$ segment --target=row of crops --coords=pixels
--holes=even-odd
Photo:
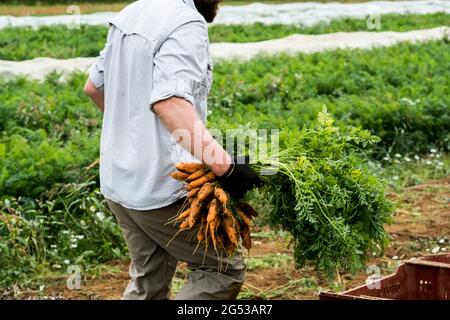
[[[56,26],[42,26],[36,30],[29,27],[0,29],[0,59],[7,60],[24,60],[39,57],[67,58],[82,57],[94,57],[103,48],[108,29],[103,26],[92,26],[84,25],[79,29],[58,25]],[[442,13],[424,15],[407,15],[391,14],[383,15],[381,21],[381,29],[368,30],[366,19],[359,19],[349,18],[334,20],[329,23],[323,23],[310,27],[295,25],[267,25],[259,23],[244,25],[214,25],[209,28],[210,42],[252,42],[279,38],[295,34],[322,34],[335,32],[376,31],[395,31],[399,32],[430,28],[447,25],[450,20],[450,14]]]
[[[102,115],[81,92],[87,75],[77,73],[63,83],[55,73],[42,82],[19,79],[7,82],[0,79],[0,286],[31,281],[32,275],[50,270],[60,270],[67,264],[91,265],[123,257],[126,251],[119,229],[107,209],[98,189],[98,168],[92,164],[97,159]],[[210,114],[208,124],[210,128],[243,125],[248,127],[297,129],[311,125],[324,104],[334,116],[336,126],[344,130],[350,126],[359,126],[380,137],[381,141],[360,165],[364,167],[381,159],[399,154],[413,158],[429,152],[447,152],[450,146],[450,75],[450,43],[446,40],[416,44],[403,44],[383,49],[324,52],[309,55],[260,57],[244,63],[234,61],[217,63],[214,70],[215,78],[209,101]],[[100,27],[84,27],[80,30],[68,30],[63,27],[44,27],[37,32],[29,29],[7,29],[2,31],[0,50],[3,59],[26,59],[39,55],[62,57],[97,54],[103,43],[106,30]],[[275,26],[267,36],[263,34],[269,28],[262,25],[216,27],[211,28],[211,38],[217,41],[241,41],[246,37],[280,37],[300,30],[289,26]],[[393,16],[384,22],[393,29],[402,30],[441,25],[446,15],[434,14],[407,18]],[[363,21],[346,20],[300,31],[311,33],[361,29]],[[84,40],[92,37],[92,43]]]

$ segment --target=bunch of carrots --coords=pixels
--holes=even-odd
[[[225,252],[229,257],[233,254],[238,246],[239,240],[239,236],[242,240],[242,245],[249,251],[252,245],[250,230],[253,217],[257,217],[257,213],[249,204],[232,199],[230,196],[220,185],[215,174],[202,164],[198,163],[178,163],[176,166],[177,171],[172,172],[170,176],[175,179],[186,182],[186,188],[188,192],[186,203],[177,215],[171,222],[177,223],[180,231],[191,230],[198,228],[197,235],[198,246],[203,243],[207,249],[211,242],[216,252]]]

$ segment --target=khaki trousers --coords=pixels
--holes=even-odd
[[[235,299],[239,292],[245,277],[245,266],[240,253],[229,258],[225,257],[219,257],[212,247],[207,250],[201,245],[193,255],[197,244],[196,235],[198,230],[184,231],[175,236],[178,230],[171,224],[167,224],[167,221],[175,216],[183,204],[184,198],[164,208],[145,211],[131,210],[107,199],[108,206],[117,218],[127,244],[131,261],[129,271],[131,279],[123,295],[123,299],[129,300],[146,299],[169,299],[171,283],[178,261],[187,262],[190,271],[188,282],[174,298],[179,300]]]

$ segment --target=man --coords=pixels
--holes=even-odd
[[[200,160],[216,174],[225,189],[233,192],[233,197],[240,197],[254,185],[256,177],[247,164],[238,164],[211,135],[204,125],[207,111],[206,99],[212,83],[212,63],[209,52],[207,22],[213,22],[221,0],[140,0],[130,5],[112,19],[105,47],[90,72],[85,91],[104,113],[100,152],[100,182],[102,191],[123,232],[131,258],[130,273],[131,280],[124,293],[123,299],[169,299],[171,281],[178,261],[187,261],[190,272],[188,283],[177,295],[176,299],[235,299],[244,281],[245,267],[239,254],[223,262],[212,249],[206,251],[202,249],[193,254],[196,244],[195,240],[188,240],[185,234],[175,235],[177,229],[166,222],[180,210],[186,193],[183,184],[167,176],[174,170],[175,163],[181,161],[192,162]],[[187,133],[182,140],[174,138],[180,131]]]

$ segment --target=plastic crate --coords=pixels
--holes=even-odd
[[[406,261],[399,266],[394,274],[379,279],[367,285],[363,285],[356,288],[339,293],[325,292],[321,292],[319,295],[320,300],[382,300],[386,299],[393,300],[450,300],[450,254],[437,254],[439,255],[426,256],[418,259]]]

